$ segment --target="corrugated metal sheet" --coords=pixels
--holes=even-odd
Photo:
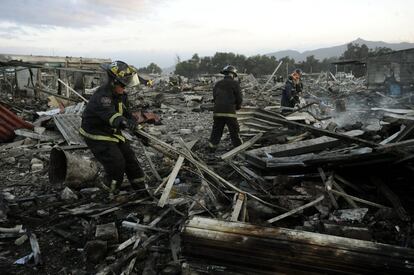
[[[5,107],[0,104],[0,142],[7,142],[12,140],[15,136],[14,130],[20,128],[33,129],[33,125],[23,120],[16,115]]]
[[[69,145],[86,145],[79,133],[79,130],[81,126],[81,115],[75,114],[60,114],[62,115],[57,115],[53,117],[55,123],[61,133]]]

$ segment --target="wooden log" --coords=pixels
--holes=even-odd
[[[263,227],[244,223],[223,221],[199,217],[194,217],[187,222],[182,231],[182,247],[184,256],[190,260],[201,260],[206,263],[226,267],[226,273],[238,272],[253,274],[332,274],[336,273],[347,274],[353,273],[362,274],[372,273],[403,274],[411,274],[414,269],[414,250],[412,249],[366,241],[290,229],[273,227]]]

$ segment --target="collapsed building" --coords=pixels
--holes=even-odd
[[[128,91],[137,118],[146,122],[141,134],[148,138],[149,146],[144,145],[131,133],[127,134],[140,162],[151,179],[140,190],[134,191],[126,184],[120,194],[111,199],[97,187],[101,177],[102,167],[95,161],[78,134],[81,114],[88,97],[88,77],[100,79],[99,64],[110,60],[36,57],[36,61],[27,57],[1,57],[0,124],[10,134],[0,146],[1,185],[0,202],[0,270],[6,273],[81,274],[210,274],[339,273],[412,273],[414,268],[413,205],[414,108],[407,98],[413,91],[407,88],[402,96],[391,96],[380,89],[369,89],[365,78],[325,73],[310,75],[304,78],[304,105],[281,114],[280,98],[283,83],[273,83],[268,77],[256,78],[251,75],[241,75],[240,80],[244,98],[243,108],[237,113],[244,144],[229,151],[230,140],[226,134],[216,154],[209,153],[206,149],[212,123],[212,88],[218,76],[204,76],[193,79],[157,77],[154,87],[133,88]],[[76,76],[62,77],[63,73],[81,73],[84,85],[77,86]],[[31,86],[31,75],[40,77],[41,81]],[[23,71],[30,72],[23,77],[18,76]],[[366,70],[372,75],[370,62]]]

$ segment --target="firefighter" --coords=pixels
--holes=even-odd
[[[103,165],[105,172],[104,183],[109,189],[111,193],[117,194],[123,181],[125,172],[132,187],[136,189],[140,188],[145,180],[145,174],[140,166],[136,157],[128,142],[122,134],[120,130],[125,129],[135,130],[137,126],[137,120],[130,114],[125,88],[135,86],[140,83],[138,75],[135,69],[124,62],[120,61],[116,61],[110,64],[105,64],[102,66],[106,71],[108,75],[108,80],[105,85],[100,86],[90,99],[82,115],[82,121],[80,132],[89,148],[97,160]]]
[[[242,141],[239,135],[239,126],[235,112],[241,108],[242,100],[242,96],[239,82],[234,79],[238,75],[235,66],[227,65],[219,72],[224,75],[224,78],[216,83],[213,89],[214,113],[213,119],[214,121],[211,135],[209,143],[209,147],[211,151],[215,151],[221,139],[225,125],[227,125],[230,135],[231,141],[233,146],[236,147],[242,144]]]
[[[284,107],[294,108],[296,104],[299,104],[300,102],[299,96],[303,89],[303,85],[300,80],[302,73],[301,69],[297,69],[290,75],[289,75],[282,93],[281,106]]]

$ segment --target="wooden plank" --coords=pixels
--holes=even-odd
[[[263,133],[259,133],[251,139],[246,142],[245,142],[239,146],[234,148],[230,151],[220,156],[221,159],[226,160],[246,150],[256,143],[263,135]]]
[[[343,140],[348,142],[355,143],[363,145],[374,148],[379,146],[377,145],[379,144],[359,138],[337,133],[322,129],[316,128],[312,126],[303,124],[285,119],[286,118],[278,117],[275,113],[268,111],[262,110],[258,109],[260,110],[255,110],[254,116],[258,118],[267,120],[285,125],[295,126],[301,128],[305,129],[315,134],[328,136],[331,137]]]
[[[238,193],[237,199],[235,204],[234,207],[232,214],[230,218],[230,221],[237,221],[240,215],[240,211],[241,212],[245,197],[246,196],[242,193]]]
[[[130,238],[124,242],[119,245],[115,251],[115,252],[119,252],[123,250],[130,245],[131,245],[137,241],[137,240],[141,238],[136,234],[134,235]]]
[[[299,155],[324,150],[328,148],[337,146],[337,145],[341,144],[341,140],[334,138],[326,136],[322,136],[314,139],[305,140],[286,144],[280,144],[263,147],[256,149],[248,151],[250,153],[259,156],[264,154],[265,152],[270,154],[274,157],[283,157],[288,156]],[[345,132],[346,135],[353,136],[358,136],[363,134],[363,131],[357,130]]]
[[[172,171],[169,176],[169,178],[164,189],[164,190],[158,203],[157,206],[161,207],[165,207],[164,206],[168,198],[172,188],[174,182],[183,163],[185,158],[183,156],[179,156],[179,157]]]
[[[272,218],[266,221],[269,223],[273,223],[282,219],[290,216],[294,214],[298,213],[298,212],[315,205],[322,201],[324,199],[324,195],[323,195],[312,201],[297,208],[283,214],[273,218]]]
[[[348,197],[354,200],[355,201],[360,202],[364,204],[365,204],[379,208],[389,208],[389,207],[379,204],[375,203],[365,200],[361,199],[357,197],[340,192],[332,189],[330,191],[333,193],[343,197]]]
[[[183,163],[185,158],[184,157],[180,155],[170,175],[160,199],[157,205],[160,207],[164,207],[171,191],[174,182]],[[190,142],[190,147],[193,147],[197,140]]]
[[[62,84],[68,88],[68,89],[74,93],[79,97],[85,102],[88,103],[88,100],[72,88],[66,83],[62,81],[62,80],[58,78],[57,80]]]

